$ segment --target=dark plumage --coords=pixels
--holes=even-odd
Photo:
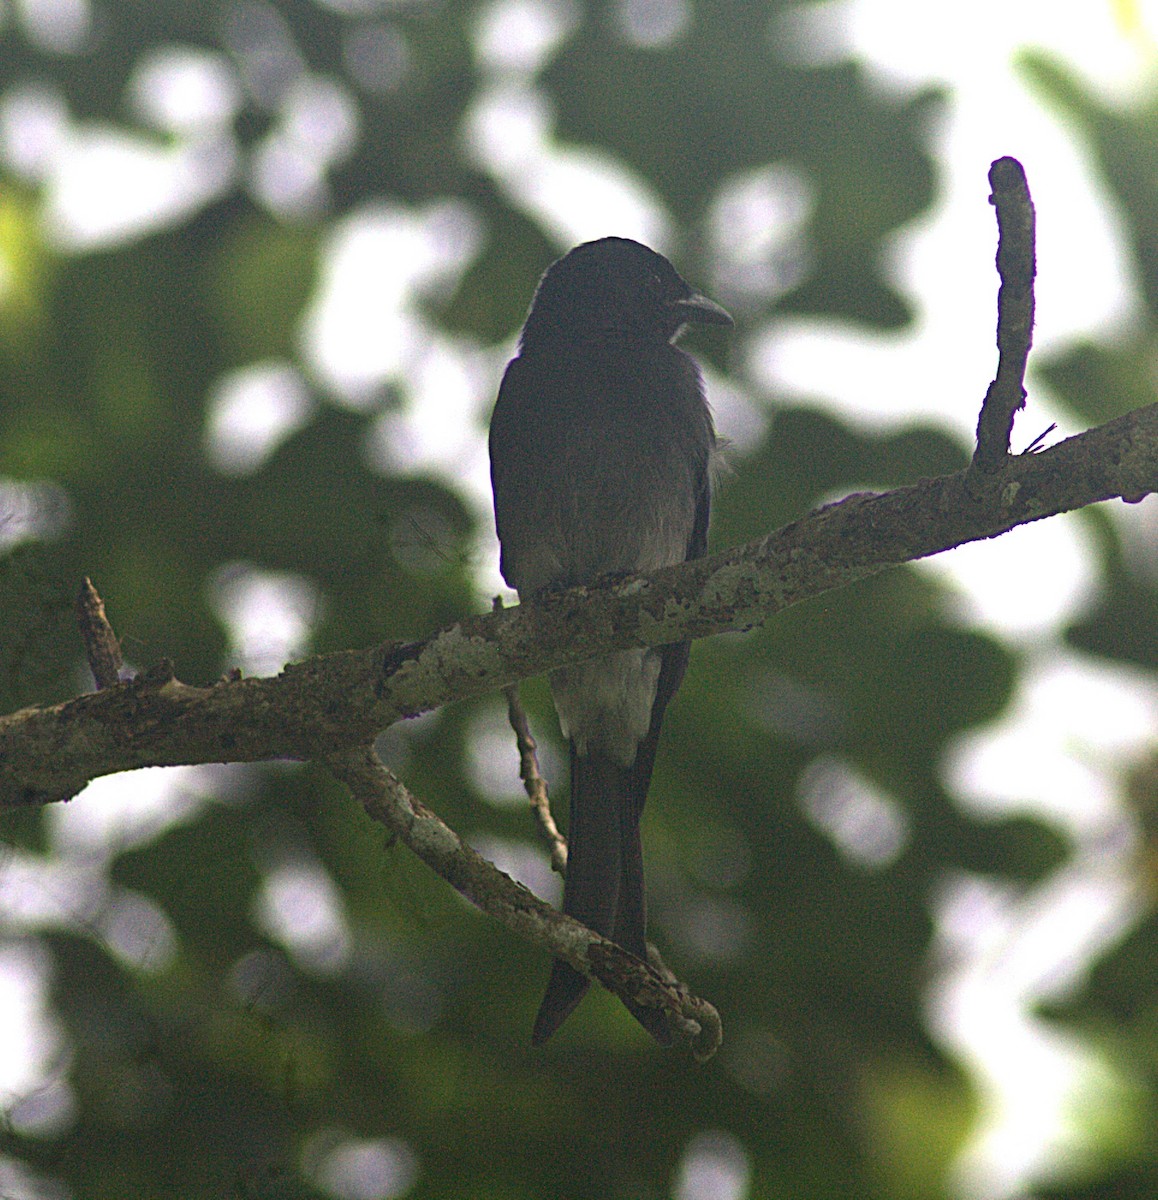
[[[490,429],[491,470],[503,577],[525,598],[546,589],[588,583],[607,573],[648,571],[705,554],[710,502],[710,459],[716,440],[698,366],[672,343],[687,322],[731,324],[726,311],[692,290],[665,258],[632,240],[608,238],[580,245],[550,267],[540,282],[522,333],[519,351],[504,374]],[[552,695],[571,748],[571,805],[563,911],[646,959],[646,917],[639,827],[664,710],[681,681],[690,655],[687,643],[656,649],[627,651],[551,673]],[[581,1000],[589,980],[557,960],[532,1035],[536,1044],[547,1039]],[[661,1043],[671,1041],[666,1023],[659,1011],[631,1006],[633,1013]]]

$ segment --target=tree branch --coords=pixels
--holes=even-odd
[[[0,807],[67,799],[97,776],[145,766],[320,758],[340,749],[366,744],[381,730],[404,717],[500,689],[517,680],[617,649],[661,644],[753,627],[791,605],[863,579],[891,566],[1005,532],[1016,526],[1113,497],[1136,501],[1158,489],[1158,405],[1150,405],[1035,454],[1007,458],[999,469],[967,482],[965,471],[880,494],[860,493],[807,515],[762,539],[692,563],[561,592],[531,603],[465,619],[422,640],[320,656],[289,665],[277,677],[222,680],[207,688],[178,682],[167,662],[139,678],[51,707],[26,709],[0,718]]]
[[[690,1042],[694,1056],[703,1062],[715,1053],[723,1036],[719,1015],[710,1003],[691,994],[668,973],[662,972],[552,907],[483,858],[406,789],[369,748],[358,748],[328,755],[323,761],[338,779],[346,784],[371,818],[385,825],[433,870],[473,904],[525,938],[592,977],[619,996],[665,1012],[674,1030]]]

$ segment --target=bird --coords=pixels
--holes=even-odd
[[[546,269],[535,291],[516,351],[503,376],[489,429],[491,476],[502,576],[523,600],[611,575],[647,572],[705,555],[716,435],[698,363],[674,343],[688,324],[731,326],[727,310],[692,288],[665,257],[633,239],[608,237],[578,245]],[[640,825],[664,712],[686,673],[690,643],[626,650],[550,672],[549,682],[559,721],[570,748],[570,813],[562,911],[646,961],[647,957],[645,895]],[[557,958],[531,1034],[534,1046],[545,1042],[579,1004],[591,981]],[[660,1010],[628,1002],[628,1009],[659,1042],[669,1046],[673,1037]]]

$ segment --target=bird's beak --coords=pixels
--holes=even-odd
[[[687,297],[674,301],[671,306],[679,315],[682,320],[690,323],[731,326],[734,324],[732,317],[723,307],[702,294],[693,293]]]

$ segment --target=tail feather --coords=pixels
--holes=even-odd
[[[571,745],[571,795],[568,864],[563,911],[645,960],[647,956],[644,878],[639,825],[649,786],[663,717],[667,706],[681,682],[688,663],[690,643],[665,646],[648,733],[640,743],[632,766],[623,769],[596,754],[580,757]],[[577,1006],[591,984],[587,978],[562,961],[556,960],[533,1028],[532,1041],[535,1046],[546,1041]],[[669,1046],[673,1040],[666,1018],[660,1011],[627,1002],[628,1009],[659,1043]],[[702,546],[688,557],[700,557]]]
[[[621,849],[622,865],[618,911],[612,937],[615,942],[644,960],[648,959],[646,936],[646,907],[641,837],[638,818],[624,812]],[[663,1046],[670,1046],[674,1040],[665,1014],[658,1009],[624,1001],[626,1007],[641,1025]]]
[[[640,780],[633,768],[621,768],[596,754],[580,758],[572,748],[572,791],[567,874],[562,911],[646,960],[646,916],[639,820],[643,798],[634,794]],[[556,959],[532,1034],[533,1045],[546,1041],[576,1007],[590,985],[590,980],[563,962]],[[629,1003],[628,1009],[663,1044],[672,1040],[665,1019],[660,1011]]]
[[[622,868],[620,820],[623,796],[630,785],[630,771],[619,767],[598,756],[580,758],[572,744],[570,821],[568,833],[568,862],[564,893],[563,911],[599,933],[610,937],[616,922]],[[590,980],[562,961],[556,960],[533,1028],[532,1043],[538,1045],[547,1040],[574,1009],[590,987]]]
[[[537,1046],[548,1040],[577,1006],[590,987],[591,980],[557,958],[553,963],[546,993],[538,1011],[532,1031],[531,1039],[532,1045]]]

